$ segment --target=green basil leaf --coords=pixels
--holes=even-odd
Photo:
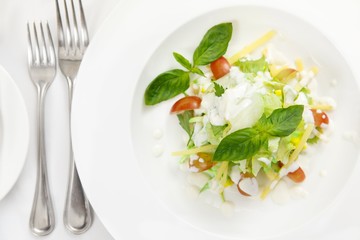
[[[267,136],[257,130],[253,128],[245,128],[234,132],[227,136],[221,141],[214,154],[213,161],[235,161],[249,158],[255,155],[259,151],[261,147],[267,139]]]
[[[194,124],[189,122],[189,121],[194,115],[194,111],[192,110],[188,110],[190,111],[185,111],[182,113],[177,115],[179,122],[180,126],[187,132],[190,138],[191,138],[192,134],[193,134]]]
[[[221,85],[216,83],[217,82],[214,82],[214,86],[215,94],[218,98],[219,97],[225,92],[225,90]]]
[[[270,127],[271,127],[269,122],[268,121],[265,112],[257,122],[253,128],[259,131],[260,132],[267,132]]]
[[[204,73],[203,74],[202,70],[197,67],[194,67],[190,69],[191,72],[197,74],[201,76],[206,77]]]
[[[216,126],[211,124],[211,128],[213,133],[215,137],[220,137],[222,136],[224,131],[228,126],[228,124],[227,124],[220,126]]]
[[[173,51],[173,55],[176,61],[182,65],[182,66],[188,70],[191,70],[192,67],[190,61],[185,58],[185,57],[178,53],[174,52]]]
[[[184,92],[188,89],[190,84],[190,80],[189,73],[179,69],[175,69],[163,73],[157,76],[148,86],[145,92],[145,105],[154,105],[161,102],[172,98]]]
[[[267,119],[268,124],[269,128],[267,129],[267,133],[273,136],[282,137],[288,136],[289,135],[294,132],[300,123],[302,119],[303,109],[304,111],[304,106],[302,105],[294,105],[287,108],[282,108],[274,110],[270,116]]]
[[[264,72],[268,70],[269,66],[264,56],[263,55],[260,59],[254,60],[246,60],[244,61],[241,59],[234,63],[234,66],[238,66],[242,72],[247,73],[255,73],[255,74],[260,71],[260,72]]]
[[[199,45],[196,49],[193,55],[193,62],[194,66],[206,65],[214,61],[225,54],[227,50],[229,41],[230,41],[232,34],[232,23],[222,23],[217,25],[216,25],[209,29],[204,36]]]

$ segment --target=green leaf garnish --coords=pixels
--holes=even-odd
[[[255,74],[260,71],[261,72],[263,72],[267,71],[269,67],[265,57],[263,55],[262,57],[256,60],[245,60],[241,59],[234,63],[234,66],[238,66],[242,72],[247,73],[255,73]]]
[[[192,134],[193,134],[194,124],[189,121],[194,115],[194,111],[192,110],[188,110],[190,111],[185,111],[182,113],[177,115],[179,122],[180,126],[186,131],[190,138],[191,138]]]
[[[185,57],[180,54],[176,52],[173,52],[173,55],[176,61],[179,63],[185,68],[190,71],[192,67],[190,61],[185,58]]]
[[[204,73],[203,74],[202,70],[197,67],[192,67],[190,70],[191,72],[197,74],[201,76],[206,77]]]
[[[194,66],[199,66],[206,65],[214,61],[225,54],[227,50],[229,41],[230,41],[232,34],[232,23],[223,23],[216,25],[209,29],[204,36],[199,45],[196,49],[193,55],[193,62]]]
[[[256,154],[260,149],[264,141],[266,141],[266,136],[257,130],[253,128],[245,128],[232,133],[223,139],[220,143],[215,152],[213,159],[215,161],[235,161],[249,158]]]
[[[282,137],[287,136],[294,132],[297,127],[301,121],[302,119],[302,114],[304,109],[304,105],[294,105],[287,108],[282,108],[274,110],[273,112],[267,119],[269,126],[267,130],[268,134],[269,134],[273,136]]]
[[[286,108],[275,109],[269,117],[263,115],[255,125],[254,127],[242,129],[234,132],[222,139],[214,154],[213,161],[236,161],[250,158],[257,154],[262,147],[266,147],[269,139],[269,137],[284,137],[289,135],[295,131],[302,119],[302,114],[304,109],[304,105],[296,105]]]
[[[216,83],[217,82],[214,82],[214,86],[215,94],[218,98],[219,97],[225,92],[225,90],[221,85]]]
[[[184,92],[189,88],[190,82],[190,78],[189,73],[179,69],[175,69],[163,73],[159,75],[150,83],[146,89],[145,94],[145,105],[154,105],[156,104],[174,97]]]

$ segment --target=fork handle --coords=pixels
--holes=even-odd
[[[54,212],[50,194],[48,179],[47,175],[46,156],[45,146],[44,125],[44,102],[45,94],[47,90],[47,86],[38,86],[38,153],[38,159],[37,174],[36,187],[33,204],[30,217],[30,228],[33,234],[39,236],[43,236],[51,233],[54,228],[55,220]]]
[[[80,234],[88,230],[92,223],[92,214],[93,216],[91,205],[86,197],[81,183],[78,174],[73,156],[73,152],[71,148],[70,164],[70,168],[68,188],[65,207],[64,212],[64,223],[68,230],[75,234]]]
[[[93,218],[93,211],[91,206],[85,194],[79,177],[74,159],[72,144],[71,133],[71,124],[70,127],[70,167],[68,184],[66,200],[63,217],[64,224],[71,233],[77,234],[81,234],[85,232],[89,229],[92,224]],[[66,77],[68,83],[69,97],[69,120],[71,120],[71,113],[73,93],[74,78]]]

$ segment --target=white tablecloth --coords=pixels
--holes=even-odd
[[[0,64],[4,66],[16,82],[24,97],[29,114],[30,124],[30,143],[28,157],[21,175],[14,188],[0,203],[0,240],[27,239],[39,239],[32,235],[28,228],[28,224],[35,186],[36,172],[36,147],[35,143],[36,131],[36,92],[27,72],[27,55],[26,22],[36,20],[48,20],[55,38],[56,34],[55,0],[0,0]],[[113,239],[96,217],[92,227],[86,234],[75,236],[67,231],[62,222],[62,214],[65,198],[67,183],[69,156],[68,134],[67,85],[59,71],[57,77],[48,92],[46,106],[46,131],[49,178],[56,216],[56,227],[53,233],[42,239],[99,239],[104,240]],[[359,80],[360,73],[359,69],[360,43],[360,2],[356,0],[323,0],[317,0],[308,8],[314,8],[305,14],[330,37],[343,53],[345,57],[351,60],[350,64]],[[316,224],[316,228],[305,234],[306,238],[323,239],[325,233],[327,239],[360,239],[360,233],[360,194],[351,194],[353,189],[359,188],[360,176],[360,169],[359,164],[353,176],[333,210],[327,213],[325,218]],[[111,10],[120,0],[83,0],[90,34],[94,34]],[[293,8],[302,3],[302,1],[294,1]]]

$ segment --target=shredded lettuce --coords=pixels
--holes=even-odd
[[[247,73],[255,73],[268,71],[269,67],[269,65],[267,61],[266,60],[265,56],[262,56],[262,57],[256,60],[247,60],[244,58],[242,58],[234,64],[234,65],[239,67],[242,72]]]
[[[267,116],[269,116],[274,110],[282,107],[282,103],[280,99],[276,94],[270,93],[269,94],[265,94],[261,97],[263,97],[264,107],[264,114]]]

